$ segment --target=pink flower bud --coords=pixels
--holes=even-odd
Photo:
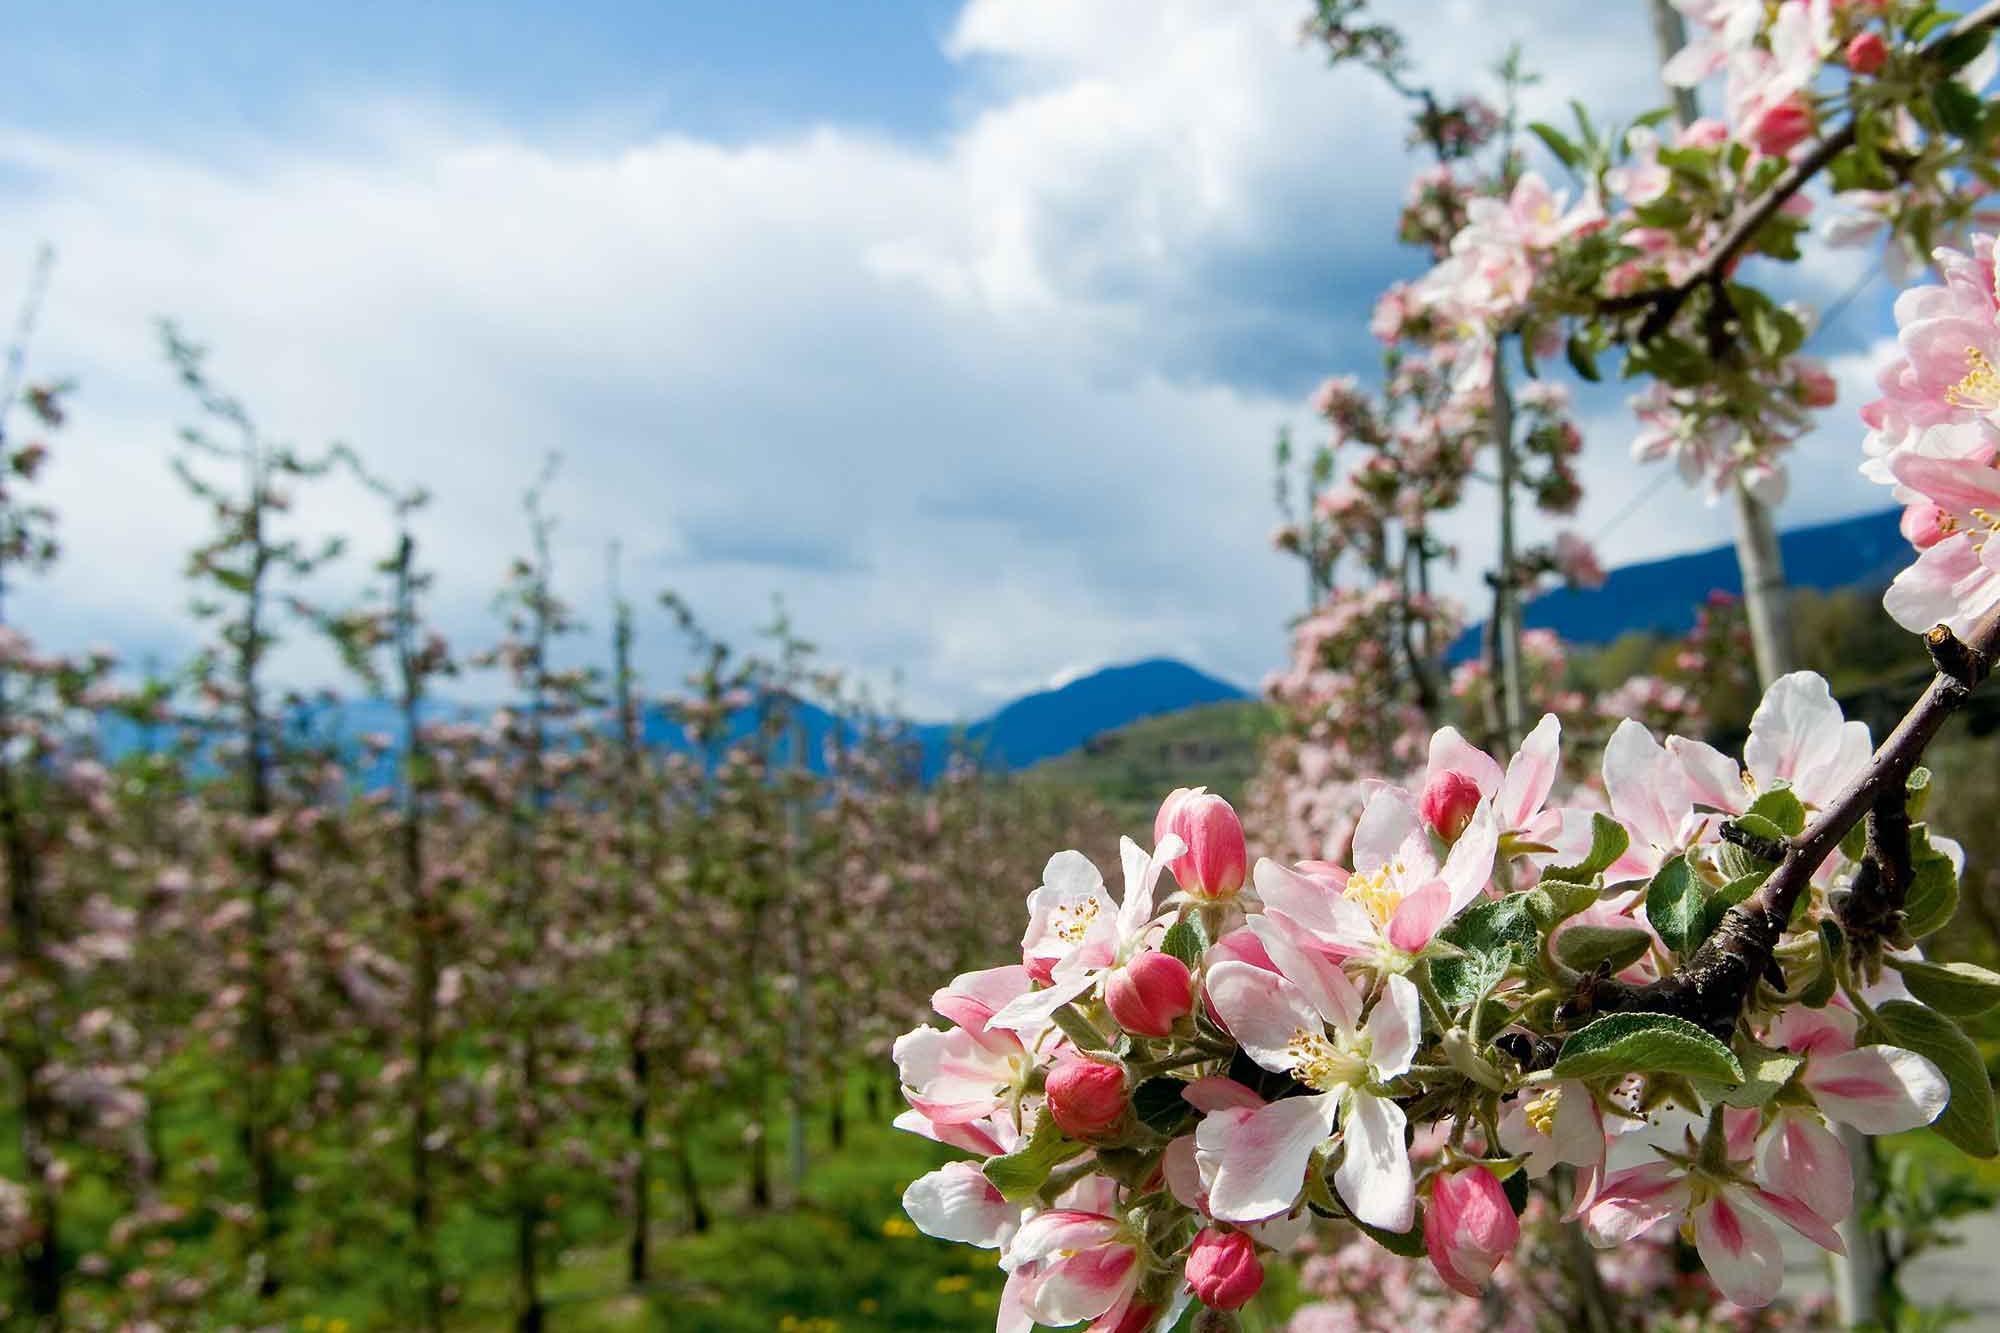
[[[1171,954],[1149,950],[1140,954],[1110,976],[1104,989],[1105,1002],[1115,1020],[1129,1034],[1150,1037],[1169,1036],[1176,1021],[1192,1012],[1192,975],[1187,966]]]
[[[1866,76],[1876,73],[1885,62],[1888,54],[1885,41],[1879,33],[1874,31],[1864,31],[1853,38],[1846,47],[1845,60],[1848,67],[1854,74]]]
[[[1795,96],[1768,109],[1748,128],[1750,141],[1757,151],[1768,156],[1785,156],[1810,136],[1815,128],[1811,105],[1801,96]]]
[[[1838,385],[1833,375],[1821,366],[1809,363],[1798,367],[1796,382],[1801,404],[1813,408],[1825,408],[1834,405],[1838,397]]]
[[[1447,1285],[1464,1294],[1477,1296],[1501,1258],[1512,1252],[1519,1240],[1520,1225],[1499,1181],[1485,1167],[1473,1167],[1453,1174],[1438,1176],[1433,1182],[1431,1200],[1424,1219],[1425,1243],[1434,1266]]]
[[[1429,826],[1448,842],[1455,841],[1471,820],[1481,799],[1481,793],[1475,779],[1455,770],[1446,770],[1430,779],[1420,797],[1419,814]]]
[[[1196,1298],[1212,1309],[1231,1311],[1240,1309],[1255,1296],[1263,1284],[1264,1274],[1251,1239],[1242,1232],[1210,1227],[1200,1232],[1192,1243],[1184,1270],[1185,1277]]]
[[[1048,1074],[1045,1089],[1048,1110],[1059,1128],[1072,1138],[1087,1139],[1103,1135],[1119,1125],[1126,1113],[1128,1102],[1123,1069],[1117,1065],[1074,1056],[1058,1063]]]
[[[1947,536],[1943,512],[1935,503],[1919,498],[1907,506],[1899,522],[1900,531],[1918,550],[1926,550]]]
[[[1170,834],[1179,837],[1188,849],[1169,866],[1181,888],[1191,895],[1210,900],[1229,899],[1241,889],[1247,870],[1247,846],[1240,820],[1227,801],[1198,788],[1177,790],[1166,799],[1155,818],[1155,844]]]

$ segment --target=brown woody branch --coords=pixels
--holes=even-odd
[[[1940,728],[1988,674],[2000,646],[2000,607],[1984,615],[1964,641],[1940,624],[1927,639],[1937,671],[1927,689],[1874,754],[1860,776],[1795,837],[1762,850],[1781,852],[1777,865],[1754,894],[1728,911],[1708,939],[1672,973],[1652,983],[1634,984],[1593,976],[1582,979],[1563,1012],[1572,1024],[1602,1013],[1621,1011],[1657,1012],[1687,1018],[1726,1040],[1759,979],[1775,973],[1774,951],[1796,904],[1815,873],[1857,823],[1869,817],[1869,853],[1840,911],[1842,922],[1877,932],[1870,944],[1899,926],[1908,883],[1909,823],[1904,800],[1908,778]],[[1744,845],[1742,831],[1725,824],[1725,837]]]
[[[1733,215],[1720,240],[1680,282],[1600,300],[1599,312],[1614,315],[1643,310],[1647,312],[1637,332],[1637,341],[1646,342],[1663,333],[1693,294],[1706,286],[1720,292],[1735,262],[1769,221],[1820,172],[1857,141],[1859,119],[1851,118],[1793,163],[1763,194]],[[2000,0],[1989,0],[1955,22],[1943,34],[1924,47],[1922,57],[1935,60],[1947,46],[1963,35],[2000,25]]]

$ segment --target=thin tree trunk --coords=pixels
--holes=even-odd
[[[1506,376],[1503,340],[1496,339],[1493,351],[1492,384],[1492,418],[1494,441],[1498,455],[1498,474],[1500,567],[1496,593],[1496,625],[1499,673],[1500,722],[1507,752],[1514,751],[1523,737],[1526,710],[1522,672],[1522,633],[1514,517],[1514,493],[1517,469],[1514,441],[1512,401]]]
[[[249,1154],[263,1265],[258,1293],[268,1299],[279,1291],[276,1249],[279,1236],[278,1203],[279,1176],[272,1139],[275,1114],[274,1080],[278,1057],[271,984],[271,901],[278,878],[275,831],[267,825],[274,809],[271,766],[261,692],[263,581],[271,559],[264,531],[265,484],[261,441],[246,440],[250,561],[249,582],[237,662],[243,735],[247,817],[255,844],[252,858],[249,912],[249,972],[247,992],[248,1057],[245,1082],[247,1150]]]
[[[19,1138],[28,1189],[34,1238],[23,1257],[29,1313],[36,1331],[61,1329],[60,1202],[53,1181],[53,1109],[41,1076],[47,1061],[42,1035],[53,1026],[45,1016],[29,1016],[20,1025],[10,1052],[22,1098]],[[11,764],[0,758],[0,842],[4,842],[10,921],[20,975],[33,987],[48,983],[50,971],[42,954],[36,855]],[[0,672],[0,741],[12,737],[5,673]]]
[[[1794,653],[1786,583],[1774,520],[1770,509],[1739,484],[1733,486],[1736,522],[1735,541],[1743,585],[1745,608],[1759,680],[1765,686],[1794,668]]]
[[[1738,483],[1731,486],[1735,508],[1735,543],[1743,587],[1744,604],[1760,686],[1766,687],[1794,667],[1794,649],[1783,565],[1771,510]],[[1883,1291],[1887,1271],[1881,1237],[1861,1220],[1876,1191],[1876,1159],[1872,1143],[1859,1132],[1841,1124],[1835,1130],[1849,1157],[1855,1188],[1854,1207],[1837,1229],[1847,1254],[1829,1256],[1833,1271],[1836,1304],[1843,1326],[1853,1329],[1882,1323]],[[1669,0],[1648,0],[1660,59],[1664,63],[1686,43],[1684,22]],[[1693,89],[1672,88],[1676,120],[1684,127],[1696,118],[1699,108]]]
[[[396,559],[395,624],[404,735],[400,837],[402,890],[416,936],[416,973],[413,983],[413,1049],[410,1210],[425,1327],[431,1333],[441,1333],[443,1322],[443,1291],[435,1231],[435,1189],[432,1177],[433,1070],[436,1042],[436,995],[440,971],[437,935],[439,921],[425,881],[420,784],[424,758],[420,721],[422,675],[416,659],[413,567],[414,541],[407,531],[401,538]]]
[[[710,1225],[710,1216],[704,1200],[684,1130],[675,1134],[674,1155],[680,1184],[687,1211],[687,1220],[690,1231],[696,1234],[706,1233]]]

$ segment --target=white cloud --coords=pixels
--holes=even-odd
[[[200,517],[170,486],[164,457],[187,408],[159,357],[149,320],[170,313],[216,349],[215,370],[284,438],[352,440],[383,471],[439,492],[426,528],[447,623],[468,643],[485,637],[487,601],[521,532],[515,499],[550,448],[569,459],[555,493],[563,583],[589,614],[600,604],[604,542],[622,538],[628,590],[672,582],[729,634],[746,635],[782,590],[807,637],[927,715],[971,713],[1080,664],[1172,653],[1248,684],[1278,660],[1299,578],[1269,550],[1268,444],[1318,373],[1373,364],[1364,326],[1372,292],[1414,263],[1389,236],[1405,173],[1398,100],[1357,70],[1332,73],[1295,39],[1305,7],[1290,0],[1075,4],[1065,0],[971,0],[948,41],[978,95],[952,132],[919,145],[827,126],[791,136],[728,146],[681,135],[548,141],[442,109],[373,104],[331,110],[323,141],[218,144],[208,155],[0,131],[0,186],[21,237],[50,237],[63,254],[36,364],[82,382],[52,484],[68,536],[66,564],[29,606],[56,639],[170,646],[184,630],[175,571]],[[1632,110],[1650,100],[1643,14],[1610,25],[1584,0],[1535,8],[1458,0],[1419,33],[1425,72],[1465,87],[1519,34],[1547,76],[1528,109],[1552,116],[1570,94]],[[381,539],[362,495],[315,492],[305,521]],[[1594,443],[1591,478],[1606,513],[1635,477],[1618,436]],[[1466,514],[1468,565],[1490,549],[1483,515]],[[654,628],[654,666],[675,658]]]

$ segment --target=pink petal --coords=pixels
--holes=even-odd
[[[1359,1001],[1341,969],[1340,956],[1328,952],[1321,941],[1282,912],[1267,911],[1250,918],[1250,928],[1272,960],[1277,972],[1294,984],[1318,1013],[1338,1022],[1344,1028],[1351,1027],[1359,1012]]]
[[[1590,1243],[1601,1248],[1621,1244],[1642,1234],[1661,1222],[1684,1213],[1689,1201],[1689,1187],[1677,1168],[1666,1162],[1657,1162],[1616,1172],[1606,1180],[1582,1218]]]
[[[1377,1078],[1385,1081],[1400,1076],[1408,1071],[1421,1039],[1421,1001],[1415,986],[1406,976],[1391,974],[1368,1017],[1365,1031],[1369,1040],[1370,1066]]]
[[[1557,775],[1560,759],[1560,722],[1554,714],[1546,714],[1525,739],[1509,764],[1495,799],[1496,816],[1506,830],[1521,830],[1545,803]]]
[[[1727,1194],[1718,1194],[1696,1209],[1693,1216],[1696,1248],[1709,1275],[1727,1299],[1740,1306],[1756,1309],[1770,1303],[1782,1285],[1783,1262],[1779,1239],[1768,1223],[1733,1203]]]
[[[1824,1114],[1871,1135],[1891,1134],[1916,1128],[1934,1121],[1949,1101],[1949,1086],[1934,1064],[1917,1052],[1874,1044],[1837,1055],[1811,1057],[1802,1080]]]
[[[1335,1093],[1281,1100],[1254,1112],[1234,1112],[1205,1119],[1196,1131],[1198,1153],[1215,1161],[1209,1188],[1210,1213],[1217,1219],[1235,1222],[1256,1222],[1288,1211],[1298,1196],[1312,1152],[1331,1136],[1340,1100]]]
[[[1183,1099],[1205,1114],[1232,1107],[1259,1108],[1265,1104],[1264,1099],[1247,1086],[1223,1076],[1209,1076],[1191,1081],[1182,1092]]]
[[[1452,891],[1442,879],[1432,881],[1408,896],[1399,904],[1388,926],[1387,936],[1391,945],[1405,953],[1417,954],[1429,943],[1439,928],[1450,917],[1452,909]]]
[[[1483,797],[1491,798],[1498,790],[1503,777],[1500,766],[1489,754],[1470,743],[1454,727],[1446,726],[1434,733],[1429,746],[1425,785],[1447,772],[1458,772],[1473,780]]]
[[[1781,1011],[1773,1018],[1766,1037],[1770,1043],[1795,1054],[1832,1055],[1853,1049],[1859,1022],[1850,1010],[1831,1006],[1815,1009],[1796,1004]]]
[[[1757,1175],[1770,1191],[1796,1200],[1829,1224],[1838,1224],[1851,1213],[1853,1190],[1851,1168],[1847,1153],[1835,1135],[1808,1113],[1789,1109],[1780,1113],[1765,1135],[1758,1152]]]
[[[1387,1099],[1358,1091],[1349,1094],[1343,1126],[1344,1151],[1334,1179],[1337,1194],[1361,1222],[1393,1232],[1407,1232],[1414,1219],[1414,1184],[1404,1134],[1407,1121],[1402,1109]]]
[[[1324,1020],[1302,990],[1286,978],[1243,963],[1227,962],[1210,967],[1207,981],[1209,997],[1222,1022],[1245,1052],[1266,1069],[1285,1073],[1292,1068],[1292,1058],[1287,1048],[1298,1032],[1322,1032]]]

